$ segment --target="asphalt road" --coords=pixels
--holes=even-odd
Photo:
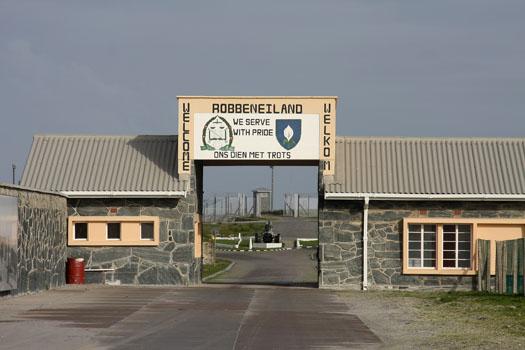
[[[292,250],[259,252],[230,252],[218,251],[215,256],[220,259],[226,259],[234,262],[233,267],[228,271],[219,275],[216,277],[207,281],[207,283],[255,284],[289,285],[294,286],[317,286],[318,280],[317,273],[318,275],[316,249],[296,249]]]
[[[279,217],[272,221],[273,227],[273,231],[276,233],[281,234],[281,240],[285,243],[287,247],[293,247],[293,244],[296,238],[318,238],[318,223],[317,218],[303,218],[283,217]]]
[[[0,349],[241,349],[327,349],[378,348],[382,343],[334,292],[310,288],[279,287],[229,286],[228,285],[185,288],[88,286],[72,288],[67,287],[34,295],[0,299]]]

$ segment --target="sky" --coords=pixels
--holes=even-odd
[[[52,1],[0,0],[0,181],[11,182],[11,164],[15,162],[20,177],[34,134],[177,134],[177,95],[338,95],[337,135],[452,136],[525,136],[525,1],[450,0],[362,1],[340,0],[236,1]],[[232,168],[210,168],[206,170],[206,192],[247,191],[261,185],[269,185],[269,167],[242,168],[237,175]],[[316,169],[276,168],[276,180],[282,191],[316,192]]]

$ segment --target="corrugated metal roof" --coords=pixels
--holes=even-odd
[[[336,144],[335,176],[332,183],[325,184],[325,193],[358,194],[368,193],[373,194],[414,194],[437,195],[525,195],[525,138],[424,138],[380,137],[337,137]]]
[[[46,135],[36,135],[33,139],[33,143],[21,181],[21,185],[42,190],[61,192],[68,191],[101,191],[143,192],[154,191],[173,192],[185,190],[178,180],[177,163],[177,136],[148,135],[132,136]]]

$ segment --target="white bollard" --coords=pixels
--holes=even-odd
[[[249,250],[251,251],[253,247],[252,244],[252,239],[250,236],[249,241]]]

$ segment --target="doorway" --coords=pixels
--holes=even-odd
[[[200,183],[197,187],[200,191],[200,215],[202,222],[202,254],[203,260],[202,279],[203,283],[218,284],[246,284],[318,287],[318,165],[297,165],[274,166],[268,164],[262,165],[228,166],[203,164]]]

